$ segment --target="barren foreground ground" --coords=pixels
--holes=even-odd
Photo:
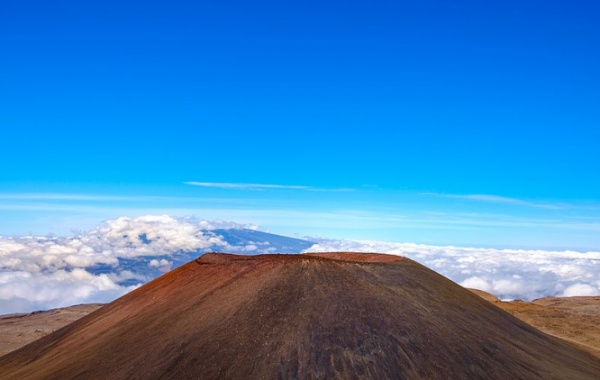
[[[23,346],[29,343],[53,332],[100,308],[102,304],[90,304],[86,305],[79,305],[63,308],[25,314],[18,314],[0,315],[0,356]]]
[[[535,300],[531,302],[520,301],[502,302],[491,294],[478,290],[471,290],[477,294],[520,319],[546,333],[576,344],[576,345],[600,358],[600,297],[566,297],[562,298],[550,297]]]

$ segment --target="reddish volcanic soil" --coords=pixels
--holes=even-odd
[[[238,378],[242,379],[299,378],[511,379],[599,379],[600,359],[535,329],[440,275],[409,259],[386,255],[333,253],[329,254],[240,256],[210,253],[169,273],[59,330],[0,358],[0,372],[2,379],[54,378],[135,379],[160,378]]]

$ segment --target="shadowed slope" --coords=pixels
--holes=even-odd
[[[208,254],[173,271],[66,327],[0,359],[0,371],[5,379],[86,377],[91,378],[334,378],[454,378],[591,379],[600,376],[600,361],[534,329],[436,273],[409,259],[383,255],[333,253],[312,255],[267,255],[251,257],[219,254]]]

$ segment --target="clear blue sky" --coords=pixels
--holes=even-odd
[[[238,2],[230,1],[14,1],[2,3],[0,23],[0,234],[59,232],[78,226],[87,228],[103,218],[148,212],[193,213],[200,217],[255,221],[276,232],[436,243],[600,249],[600,3],[593,1],[369,1]],[[237,184],[252,183],[310,188],[230,188],[187,185],[188,181]]]

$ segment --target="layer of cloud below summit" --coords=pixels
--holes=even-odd
[[[371,241],[323,240],[308,250],[312,252],[343,251],[382,252],[409,257],[466,287],[484,290],[504,299],[525,299],[530,300],[547,296],[589,296],[600,295],[600,252],[553,251],[456,247],[452,246],[433,246],[418,244]]]
[[[213,222],[192,218],[178,218],[162,215],[108,220],[96,228],[73,237],[24,237],[0,238],[0,313],[23,312],[91,302],[108,302],[124,294],[150,279],[148,273],[161,273],[171,269],[173,264],[210,250],[251,254],[274,252],[273,242],[244,240],[230,243],[221,231],[247,229],[257,227],[222,221]],[[532,299],[547,296],[600,295],[600,252],[551,251],[447,247],[388,242],[312,239],[318,243],[305,251],[354,251],[377,252],[407,256],[467,287],[479,288],[502,298]]]
[[[183,253],[201,253],[207,250],[218,250],[244,253],[256,250],[258,246],[250,242],[244,245],[229,245],[222,236],[211,231],[219,229],[252,229],[256,226],[217,221],[210,222],[191,218],[178,218],[163,215],[132,218],[124,217],[107,221],[98,227],[74,237],[24,237],[0,238],[0,313],[31,311],[82,303],[111,301],[150,279],[145,273],[144,268],[149,272],[153,268],[169,271],[174,259],[164,259]],[[132,267],[140,270],[133,272]]]

